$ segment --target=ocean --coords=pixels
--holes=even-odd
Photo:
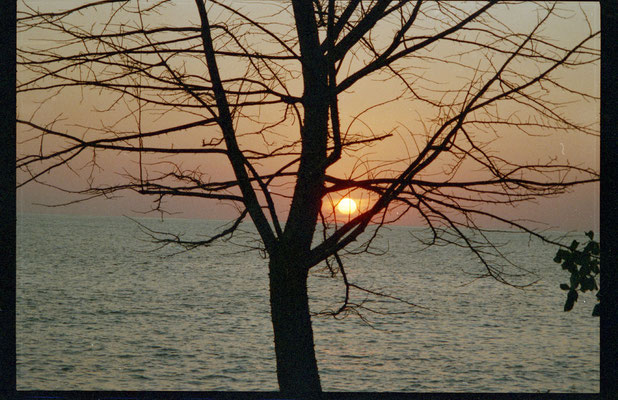
[[[267,261],[257,247],[252,227],[248,223],[230,240],[182,253],[178,247],[157,248],[136,222],[127,218],[32,214],[18,214],[17,223],[16,296],[17,390],[278,391],[269,301]],[[539,282],[523,290],[510,287],[489,278],[475,280],[473,275],[484,271],[470,251],[452,246],[434,246],[422,251],[416,236],[425,234],[421,228],[397,226],[381,229],[370,253],[343,256],[349,280],[363,287],[401,298],[421,308],[353,289],[352,301],[364,304],[363,319],[352,314],[340,320],[318,315],[313,318],[316,352],[323,391],[474,392],[599,392],[599,319],[590,316],[596,300],[593,293],[582,294],[571,313],[562,310],[566,295],[558,286],[570,277],[552,260],[557,249],[522,234],[490,233],[516,263],[533,274],[515,279]],[[328,270],[316,268],[308,279],[313,313],[338,308],[345,295],[341,280],[331,279]],[[186,235],[188,239],[206,238],[225,222],[204,220],[139,218],[139,222],[157,231]]]

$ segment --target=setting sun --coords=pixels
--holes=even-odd
[[[350,198],[346,197],[341,200],[340,201],[337,205],[337,210],[343,214],[344,214],[348,215],[353,213],[357,210],[357,206],[355,201]]]

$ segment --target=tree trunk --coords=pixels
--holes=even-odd
[[[269,269],[270,283],[271,313],[274,333],[278,383],[282,394],[296,398],[322,398],[309,309],[307,287],[308,268],[304,262],[310,249],[319,213],[323,191],[328,132],[328,100],[329,90],[326,58],[321,48],[318,29],[315,19],[312,2],[304,0],[293,0],[292,3],[300,47],[304,89],[302,100],[304,115],[301,131],[302,147],[295,188],[285,229],[276,246],[269,251],[270,259]]]
[[[308,272],[298,262],[298,255],[294,256],[289,252],[279,253],[271,255],[269,266],[271,313],[273,326],[277,367],[277,374],[280,391],[283,395],[305,396],[310,395],[313,399],[321,394],[321,388],[315,354],[313,335],[309,310],[307,287]]]

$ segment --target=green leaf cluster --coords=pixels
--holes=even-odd
[[[588,241],[582,249],[578,250],[580,243],[574,239],[570,246],[558,250],[553,262],[561,263],[562,269],[566,270],[571,274],[569,284],[564,283],[559,286],[563,290],[568,291],[566,301],[564,307],[564,311],[570,311],[573,307],[578,298],[578,291],[583,292],[597,290],[596,296],[598,301],[593,310],[592,316],[599,316],[600,300],[600,293],[597,281],[597,277],[600,272],[600,243],[594,240],[594,233],[591,231],[584,233],[588,237]]]

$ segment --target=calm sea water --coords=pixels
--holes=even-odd
[[[242,391],[277,390],[272,329],[269,314],[267,263],[258,252],[248,249],[253,245],[251,233],[239,234],[231,241],[169,257],[178,248],[155,251],[135,222],[121,217],[91,217],[36,215],[17,215],[17,390],[151,390]],[[571,313],[561,311],[566,294],[557,287],[568,277],[552,259],[556,248],[531,241],[524,235],[500,235],[513,259],[537,274],[541,281],[527,290],[518,290],[488,279],[473,281],[467,273],[482,271],[469,253],[452,247],[437,247],[418,253],[411,233],[419,233],[417,228],[396,227],[382,231],[375,246],[389,252],[381,257],[363,254],[345,259],[350,279],[370,289],[386,292],[427,308],[421,309],[356,292],[352,298],[379,313],[364,312],[373,327],[353,316],[338,321],[330,317],[314,317],[316,349],[323,388],[328,391],[372,391],[599,392],[599,320],[590,316],[595,296],[582,296]],[[316,270],[309,280],[313,311],[338,308],[343,296],[341,283]],[[139,220],[154,230],[182,233],[193,239],[214,231],[223,222],[173,219],[167,220],[145,219]]]

